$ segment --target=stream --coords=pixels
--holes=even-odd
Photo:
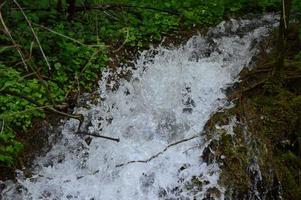
[[[223,21],[215,27],[211,28],[206,35],[197,35],[193,37],[184,45],[174,48],[158,47],[142,52],[139,59],[134,61],[134,67],[123,66],[116,71],[105,70],[99,83],[99,98],[96,105],[89,100],[85,100],[85,106],[75,108],[74,113],[82,113],[86,118],[81,131],[108,136],[121,139],[119,143],[95,137],[91,141],[87,142],[86,136],[75,134],[79,121],[71,119],[64,122],[60,138],[46,155],[36,158],[33,164],[32,177],[26,178],[22,171],[18,171],[17,183],[8,180],[6,189],[2,192],[5,199],[14,200],[36,200],[41,199],[62,200],[154,200],[158,199],[173,200],[225,199],[225,188],[219,184],[220,172],[219,163],[207,164],[202,158],[203,150],[209,143],[211,139],[204,134],[204,125],[213,113],[232,105],[227,99],[225,91],[235,82],[239,80],[239,74],[242,69],[252,65],[258,52],[257,47],[261,40],[268,36],[273,27],[278,24],[275,15],[269,14],[260,18]],[[115,78],[125,73],[130,74],[122,78]]]

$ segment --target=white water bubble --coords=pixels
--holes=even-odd
[[[35,162],[36,167],[33,171],[34,179],[18,176],[18,183],[13,187],[22,186],[17,190],[9,190],[3,195],[8,199],[14,200],[21,199],[27,200],[48,199],[141,200],[170,199],[203,199],[207,194],[208,190],[214,188],[221,193],[214,198],[224,199],[224,188],[218,184],[220,173],[218,163],[207,164],[201,158],[204,149],[208,143],[201,134],[205,123],[218,108],[228,105],[223,90],[237,80],[239,73],[243,67],[248,65],[257,51],[253,46],[253,42],[259,40],[268,35],[270,28],[270,24],[276,24],[275,17],[266,17],[262,19],[246,20],[233,20],[229,22],[224,22],[209,31],[208,35],[192,37],[185,45],[178,48],[170,49],[162,47],[143,52],[135,64],[135,70],[130,69],[132,74],[130,80],[123,79],[111,81],[108,79],[113,74],[108,70],[103,73],[103,78],[99,83],[100,97],[102,101],[97,105],[90,105],[90,108],[77,108],[76,112],[81,113],[89,120],[83,125],[91,132],[98,133],[120,139],[120,144],[99,138],[93,138],[89,146],[83,138],[74,134],[79,121],[72,119],[65,123],[62,133],[62,139],[52,147],[46,156],[37,158]],[[195,178],[202,183],[200,186],[191,185],[191,180]],[[117,90],[111,90],[115,84],[119,85]]]

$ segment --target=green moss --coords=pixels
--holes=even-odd
[[[286,88],[277,88],[277,91],[269,94],[257,93],[247,95],[237,103],[236,107],[222,113],[218,113],[213,116],[207,127],[212,132],[219,132],[220,138],[214,142],[215,150],[217,159],[223,155],[225,159],[219,161],[223,162],[221,183],[227,187],[227,194],[235,198],[243,198],[239,195],[247,194],[251,190],[252,184],[252,176],[248,173],[248,168],[254,158],[255,158],[260,167],[263,179],[263,183],[267,189],[273,190],[279,179],[282,185],[284,199],[300,199],[301,195],[300,175],[301,163],[300,139],[301,135],[301,96],[292,92]],[[227,124],[232,115],[237,116],[242,123],[237,124],[234,130],[235,135],[231,136],[223,131],[215,129],[215,124],[221,125]]]

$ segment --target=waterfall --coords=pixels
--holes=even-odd
[[[84,106],[75,108],[74,112],[83,114],[86,119],[81,130],[95,134],[100,134],[120,139],[120,143],[100,138],[94,138],[87,143],[86,136],[75,134],[78,124],[77,120],[69,119],[63,125],[60,139],[45,156],[38,157],[33,164],[32,177],[26,178],[21,171],[18,172],[17,183],[8,185],[3,194],[6,199],[19,200],[57,199],[102,200],[137,200],[174,199],[184,200],[203,199],[211,195],[216,199],[224,199],[224,187],[219,184],[220,171],[219,163],[208,164],[200,158],[204,149],[211,140],[203,132],[204,125],[211,115],[219,109],[229,105],[226,95],[224,90],[239,79],[239,73],[243,68],[251,65],[257,53],[257,44],[268,35],[271,29],[276,26],[277,22],[274,15],[266,15],[261,18],[224,21],[209,30],[207,34],[194,36],[184,45],[174,48],[158,47],[142,52],[139,59],[135,61],[132,67],[124,66],[114,71],[108,69],[103,71],[102,78],[99,82],[99,98],[96,104],[87,99]],[[123,78],[118,78],[123,74]]]

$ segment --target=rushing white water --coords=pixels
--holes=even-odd
[[[113,74],[108,71],[104,72],[100,87],[101,101],[96,105],[88,104],[89,108],[80,107],[75,110],[76,113],[82,113],[87,119],[82,128],[90,132],[120,138],[120,143],[93,137],[92,142],[88,145],[83,138],[74,134],[78,124],[76,120],[68,120],[64,125],[61,139],[45,156],[36,159],[33,178],[24,178],[21,172],[18,178],[18,189],[8,188],[4,193],[5,199],[69,199],[122,200],[189,199],[202,199],[211,195],[218,199],[224,199],[224,188],[218,184],[220,171],[217,163],[208,165],[201,158],[202,152],[209,140],[202,133],[204,125],[212,113],[227,104],[226,97],[223,90],[237,80],[239,73],[244,66],[248,66],[256,53],[256,45],[260,39],[267,35],[270,29],[276,22],[273,16],[268,15],[260,19],[223,22],[216,27],[210,30],[207,36],[194,36],[182,48],[168,49],[161,47],[144,52],[135,64],[135,69],[129,69],[132,75],[128,80],[122,79],[113,81],[108,78]],[[117,73],[121,73],[126,69],[120,69]],[[110,90],[114,87],[119,89]]]

